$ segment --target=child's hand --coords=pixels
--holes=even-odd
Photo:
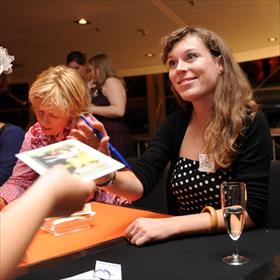
[[[51,212],[48,214],[51,216],[65,216],[82,209],[85,202],[88,201],[89,196],[93,197],[92,196],[96,189],[96,186],[94,182],[83,182],[78,178],[70,174],[64,166],[60,165],[56,165],[47,171],[47,173],[39,177],[38,179],[31,188],[37,188],[38,192],[46,192],[48,195],[48,199],[52,200],[52,205]]]

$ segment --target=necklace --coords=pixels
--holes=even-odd
[[[100,94],[98,89],[96,89],[93,94],[94,99],[95,98],[99,96]]]

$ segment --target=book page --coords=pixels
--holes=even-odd
[[[125,166],[116,160],[83,143],[77,140],[70,139],[36,149],[21,153],[15,155],[39,174],[42,175],[51,167],[57,164],[61,164],[65,166],[70,173],[84,181],[91,181],[122,168]]]

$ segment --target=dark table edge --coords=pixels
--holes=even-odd
[[[15,277],[19,277],[30,272],[35,272],[40,271],[41,268],[43,263],[44,268],[51,268],[55,266],[63,261],[71,260],[80,258],[86,255],[94,249],[94,253],[99,253],[105,251],[110,248],[115,247],[121,246],[128,242],[123,236],[100,243],[79,251],[77,251],[60,256],[55,257],[50,259],[40,261],[26,266],[20,267],[18,267],[17,272]]]

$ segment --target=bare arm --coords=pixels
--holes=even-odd
[[[102,86],[102,91],[104,95],[108,100],[110,104],[109,106],[98,106],[92,105],[93,110],[93,114],[110,118],[116,118],[121,117],[125,114],[126,102],[126,94],[125,89],[123,85],[119,79],[114,77],[109,77],[106,81],[103,87]]]
[[[207,233],[211,223],[211,217],[209,213],[201,213],[199,214],[188,215],[182,216],[176,216],[168,218],[160,218],[156,219],[152,218],[139,218],[134,221],[129,225],[125,231],[125,234],[128,238],[131,243],[140,246],[148,242],[158,241],[181,235],[192,235],[204,233]],[[223,218],[222,209],[217,210],[218,225],[217,226],[216,232],[221,232],[225,231],[224,219]],[[245,228],[250,228],[254,227],[254,224],[246,212],[245,223]]]
[[[115,177],[113,184],[105,187],[103,189],[115,195],[121,196],[133,201],[138,199],[142,197],[143,193],[143,186],[139,179],[135,176],[133,172],[129,171],[118,171],[120,172],[116,172]],[[96,181],[97,185],[101,182],[104,182],[114,175],[110,174],[107,176],[105,176],[100,179]]]
[[[95,188],[95,184],[91,182],[87,183],[83,182],[72,176],[68,172],[63,166],[56,166],[49,170],[47,174],[37,180],[34,184],[23,196],[18,199],[9,207],[0,214],[1,223],[0,232],[1,243],[0,254],[0,264],[1,278],[6,279],[10,277],[16,266],[21,259],[28,245],[45,217],[50,216],[66,215],[81,209],[87,197]],[[18,240],[15,247],[14,240]]]

